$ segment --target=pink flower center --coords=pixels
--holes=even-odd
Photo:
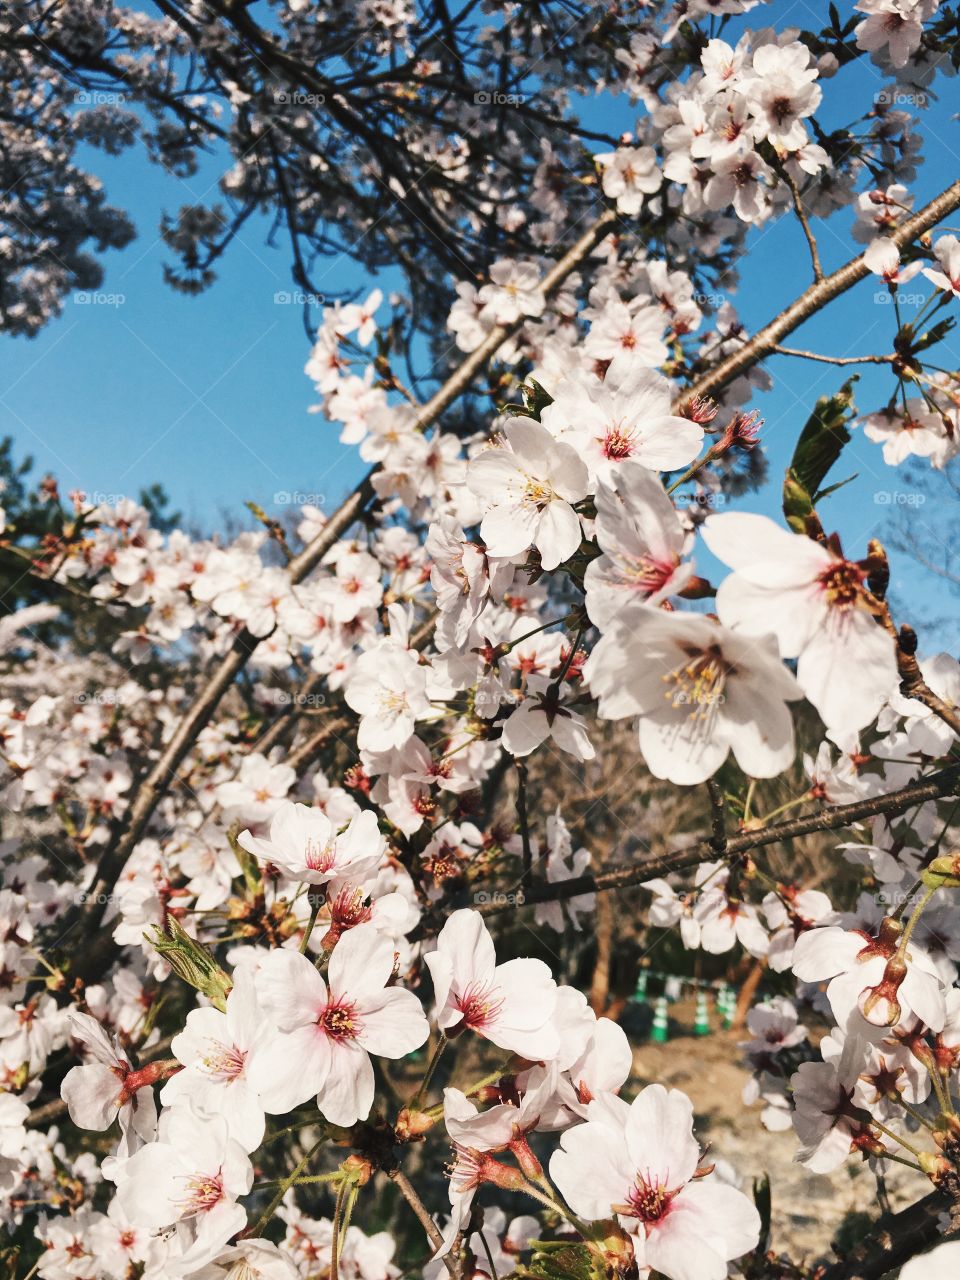
[[[644,556],[636,564],[633,577],[637,588],[650,595],[663,588],[673,575],[679,563],[679,557],[675,557],[672,561],[660,560],[650,556]]]
[[[222,1081],[233,1081],[241,1075],[244,1068],[246,1053],[233,1044],[226,1044],[210,1039],[211,1050],[202,1058],[202,1067],[210,1074]]]
[[[844,560],[838,560],[819,575],[820,588],[827,598],[829,603],[837,607],[847,608],[855,604],[863,591],[864,574],[857,564]]]
[[[309,869],[323,873],[329,870],[335,864],[336,858],[335,842],[331,840],[321,845],[312,840],[308,840],[304,852],[304,858],[305,864]]]
[[[605,458],[616,461],[631,457],[635,451],[634,432],[620,424],[607,429],[601,443],[601,450]]]
[[[640,1219],[645,1225],[648,1236],[653,1225],[659,1222],[668,1214],[675,1193],[657,1179],[649,1181],[638,1172],[633,1188],[628,1195],[629,1215]]]
[[[178,1203],[181,1210],[181,1217],[184,1218],[207,1212],[215,1208],[223,1196],[222,1173],[219,1169],[215,1175],[197,1174],[188,1176],[183,1180],[185,1184],[185,1195]]]
[[[353,1040],[359,1035],[360,1028],[354,1005],[342,998],[327,1005],[318,1018],[317,1024],[329,1038],[342,1042]]]
[[[456,1004],[463,1016],[463,1026],[476,1030],[480,1030],[493,1024],[501,1013],[504,1005],[504,999],[500,990],[491,984],[472,983],[456,999]]]

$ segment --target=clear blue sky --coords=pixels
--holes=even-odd
[[[248,498],[278,512],[273,495],[285,490],[324,494],[331,508],[363,471],[354,449],[339,445],[337,427],[307,410],[316,397],[302,369],[309,350],[297,304],[275,300],[293,293],[282,235],[276,249],[265,245],[266,223],[250,220],[218,267],[218,282],[199,298],[176,294],[162,282],[161,269],[169,254],[156,231],[161,210],[212,198],[222,166],[210,160],[202,174],[184,182],[166,174],[132,151],[116,159],[90,152],[89,166],[103,178],[110,201],[132,213],[139,235],[125,250],[108,254],[102,294],[119,296],[119,305],[68,303],[62,316],[33,340],[0,336],[0,435],[12,434],[19,454],[32,453],[40,469],[54,471],[64,491],[75,487],[100,495],[136,495],[141,487],[160,480],[187,522],[213,532],[227,514],[243,521]],[[817,396],[838,389],[846,370],[779,357],[770,363],[777,389],[755,401],[764,416],[772,482],[743,505],[778,516],[780,482],[797,434]],[[741,263],[741,291],[734,301],[750,330],[758,328],[810,282],[810,265],[800,227],[786,218],[754,234],[751,254]],[[825,505],[824,514],[853,554],[862,554],[867,537],[881,534],[890,510],[875,495],[898,491],[897,473],[882,463],[879,449],[856,433],[834,479],[858,471],[859,478]],[[894,330],[891,308],[873,301],[877,286],[868,279],[793,336],[790,343],[836,355],[889,349]],[[913,188],[918,206],[955,177],[960,159],[960,128],[943,101],[926,111],[926,161]],[[819,116],[827,126],[842,124],[887,82],[863,59],[824,87],[826,103]],[[828,272],[851,255],[851,210],[815,227]],[[749,14],[745,22],[819,26],[825,14],[817,5],[777,3]],[[365,291],[375,283],[345,258],[318,269],[319,288]],[[588,123],[615,133],[632,125],[627,99],[606,97],[588,106]],[[907,600],[928,600],[939,586],[907,560],[894,562],[894,584]],[[861,408],[877,406],[890,394],[889,374],[866,367],[856,395]],[[946,342],[935,362],[957,367],[957,342]],[[918,507],[915,519],[935,523],[937,511]],[[398,275],[376,280],[387,291],[402,284]]]

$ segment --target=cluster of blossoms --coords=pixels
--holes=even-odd
[[[739,1258],[765,1266],[760,1214],[731,1171],[705,1163],[688,1097],[654,1082],[636,1090],[632,1049],[622,1028],[509,936],[495,943],[485,918],[530,892],[538,951],[592,921],[601,892],[642,884],[647,927],[676,928],[687,951],[749,956],[776,978],[748,1014],[746,1098],[770,1129],[796,1131],[799,1159],[822,1174],[853,1158],[900,1161],[948,1196],[960,1176],[958,855],[953,851],[960,664],[946,652],[917,661],[915,636],[892,615],[883,546],[846,547],[825,529],[825,469],[795,457],[782,521],[742,511],[704,513],[738,487],[762,450],[752,396],[771,382],[757,357],[700,395],[697,376],[749,344],[731,304],[706,305],[698,288],[694,224],[720,248],[775,211],[857,205],[862,264],[888,287],[924,278],[927,316],[960,297],[958,240],[901,243],[913,161],[907,121],[879,112],[842,166],[815,120],[822,77],[838,68],[791,32],[702,41],[693,73],[654,93],[658,49],[640,32],[618,60],[625,86],[649,111],[637,134],[598,158],[598,186],[623,216],[671,220],[675,230],[642,249],[607,224],[563,280],[550,279],[546,257],[499,257],[482,282],[461,281],[448,326],[465,354],[501,333],[496,378],[521,399],[455,428],[402,392],[380,294],[326,309],[307,368],[325,414],[372,469],[344,519],[308,506],[293,529],[269,518],[228,542],[159,531],[134,501],[99,507],[45,485],[48,531],[21,546],[16,510],[3,537],[48,584],[112,620],[110,653],[76,654],[37,631],[58,616],[48,604],[22,610],[0,632],[1,649],[18,660],[0,709],[0,797],[14,819],[0,850],[0,1179],[4,1225],[36,1245],[39,1280],[271,1280],[324,1273],[393,1280],[409,1269],[389,1231],[368,1234],[352,1221],[374,1178],[397,1187],[425,1229],[431,1250],[413,1269],[502,1276],[556,1246],[609,1273],[722,1280]],[[708,787],[713,821],[710,840],[632,863],[623,847],[603,869],[591,826],[563,804],[541,819],[530,803],[550,771],[592,781],[623,766],[605,746],[622,721],[647,786]],[[863,421],[891,466],[916,453],[941,469],[958,451],[958,389],[951,374],[927,375],[916,322],[897,318],[895,373],[901,397]],[[894,73],[924,71],[918,49],[935,5],[863,2],[852,42]],[[828,849],[843,874],[816,888],[765,859],[768,843],[846,826],[855,837]],[[403,1167],[408,1154],[440,1133],[451,1151],[448,1204],[423,1204]],[[365,5],[388,50],[407,47],[414,16],[404,4]],[[544,250],[557,213],[546,154],[533,186]],[[511,1218],[483,1199],[512,1193],[539,1210]],[[336,1197],[328,1218],[303,1212],[306,1189]],[[671,17],[674,34],[708,5],[684,4]],[[930,1259],[948,1274],[959,1246],[946,1243]],[[798,752],[798,736],[816,721],[816,754]]]

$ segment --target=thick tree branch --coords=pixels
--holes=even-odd
[[[820,812],[727,838],[725,857],[731,858],[758,848],[814,833],[839,829],[862,819],[879,815],[894,816],[926,802],[957,794],[960,789],[960,768],[960,764],[950,766],[923,780],[886,795],[825,809]],[[588,893],[622,888],[692,866],[717,856],[716,834],[684,849],[660,854],[651,854],[628,865],[595,875],[588,874],[553,883],[524,885],[524,905],[567,899]],[[478,908],[485,916],[516,908],[511,893],[490,894],[492,900]]]
[[[864,1239],[830,1267],[817,1272],[814,1280],[879,1280],[940,1239],[942,1232],[939,1219],[949,1210],[949,1202],[940,1192],[934,1191],[921,1200],[895,1214],[882,1216]]]

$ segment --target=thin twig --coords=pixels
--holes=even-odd
[[[862,356],[846,356],[838,357],[825,355],[801,349],[787,347],[777,344],[772,347],[772,352],[776,354],[806,359],[829,364],[842,366],[856,364],[891,364],[897,357],[894,352],[886,355],[874,354]]]
[[[801,195],[796,182],[793,178],[785,169],[781,168],[781,174],[789,188],[793,199],[794,208],[809,246],[815,281],[820,282],[824,277],[817,241],[812,231],[806,211],[803,206]]]
[[[739,348],[695,380],[679,394],[676,402],[678,407],[693,397],[710,395],[721,389],[770,354],[779,342],[827,304],[872,273],[861,255],[811,286],[773,320]],[[889,237],[899,249],[923,234],[960,206],[960,180],[957,180],[911,217],[907,219],[891,232]]]

